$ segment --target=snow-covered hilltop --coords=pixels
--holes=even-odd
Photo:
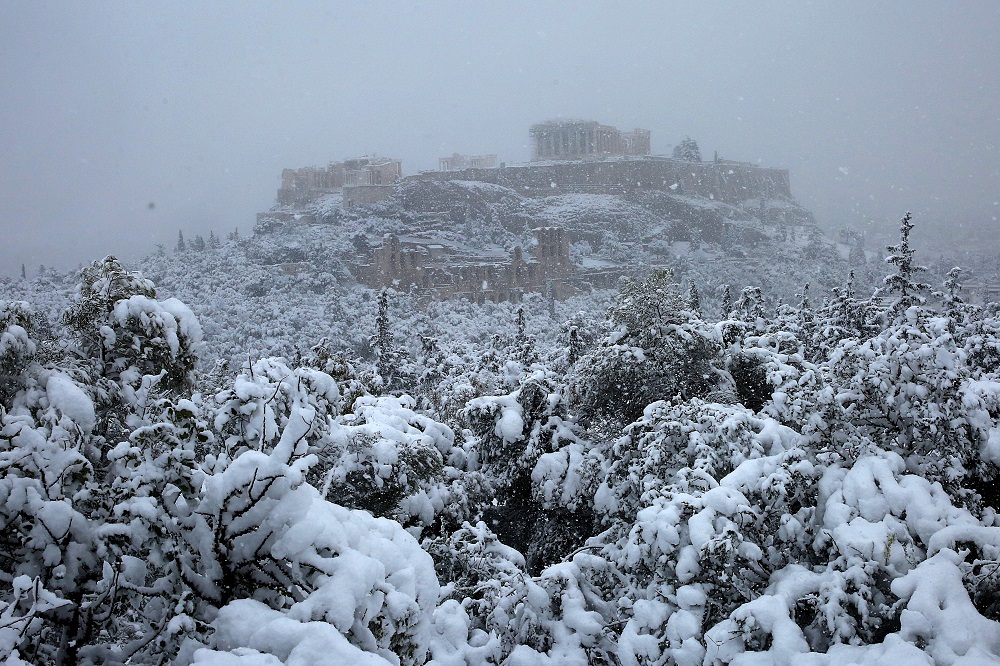
[[[456,159],[443,160],[450,169],[400,178],[398,161],[375,157],[332,163],[324,169],[285,170],[274,210],[258,215],[258,230],[282,224],[324,222],[349,229],[355,242],[353,256],[344,257],[354,278],[365,285],[415,292],[427,298],[463,297],[476,302],[520,299],[525,291],[554,291],[557,298],[615,285],[618,278],[695,259],[703,263],[724,263],[727,258],[741,259],[743,265],[755,263],[747,257],[771,253],[761,244],[782,243],[801,252],[815,252],[821,241],[810,214],[792,199],[787,171],[727,160],[701,162],[696,145],[676,158],[648,156],[640,149],[616,155],[625,143],[612,128],[582,121],[533,127],[541,154],[531,164],[451,168]],[[351,229],[351,218],[374,216],[397,223],[389,236],[378,238],[379,226]]]

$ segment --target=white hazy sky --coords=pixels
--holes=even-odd
[[[940,237],[961,237],[972,230],[995,242],[1000,233],[1000,2],[881,1],[880,2],[479,2],[53,2],[7,3],[0,29],[0,274],[15,274],[23,261],[32,273],[39,264],[68,268],[113,253],[132,258],[184,236],[252,229],[254,213],[272,205],[282,169],[375,153],[403,158],[405,174],[436,167],[439,155],[494,152],[510,163],[529,159],[528,125],[554,117],[590,118],[625,128],[650,128],[654,152],[664,153],[687,134],[699,141],[702,153],[790,168],[793,193],[831,229],[849,224],[892,229],[907,208]]]

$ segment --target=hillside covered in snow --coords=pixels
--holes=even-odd
[[[361,215],[318,210],[312,222],[264,220],[251,236],[157,253],[137,272],[108,257],[71,278],[52,274],[5,283],[0,309],[0,652],[9,663],[344,664],[518,664],[991,663],[1000,658],[1000,492],[1000,312],[966,302],[961,270],[950,271],[937,291],[923,283],[931,274],[915,263],[907,215],[874,300],[858,284],[878,265],[855,253],[865,269],[824,296],[803,289],[792,303],[753,285],[715,291],[722,278],[696,256],[737,256],[710,236],[663,243],[686,277],[665,268],[563,298],[528,291],[518,303],[428,299],[418,291],[371,290],[355,282],[351,271],[381,234],[459,233],[460,224],[430,230],[397,201]],[[504,250],[531,241],[520,219],[608,233],[573,261],[656,261],[640,230],[670,218],[663,203],[589,194],[525,200],[505,191],[451,182],[431,207],[460,200],[494,224],[487,244]],[[815,237],[813,250],[749,224],[773,255],[771,270],[807,262],[816,276],[835,264],[836,246]],[[722,215],[715,207],[670,199],[675,215]],[[753,279],[764,264],[731,262],[735,285]],[[778,282],[792,290],[802,275]]]

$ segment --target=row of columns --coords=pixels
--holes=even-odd
[[[605,133],[595,128],[584,129],[568,127],[536,134],[536,154],[538,158],[553,157],[563,157],[581,155],[591,155],[600,153],[611,152]]]

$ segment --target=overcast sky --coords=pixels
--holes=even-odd
[[[371,153],[402,158],[404,174],[437,167],[437,158],[454,152],[499,154],[508,164],[529,159],[528,128],[533,122],[560,117],[593,119],[624,128],[650,128],[654,153],[666,153],[687,134],[699,141],[703,153],[790,169],[793,192],[830,229],[852,224],[892,228],[907,208],[941,236],[960,236],[974,226],[994,241],[1000,234],[1000,2],[789,2],[621,3],[457,2],[397,3],[7,2],[0,30],[0,274],[14,274],[25,262],[31,275],[40,264],[69,268],[111,253],[134,258],[184,235],[251,231],[255,213],[272,206],[282,167],[300,167]]]

